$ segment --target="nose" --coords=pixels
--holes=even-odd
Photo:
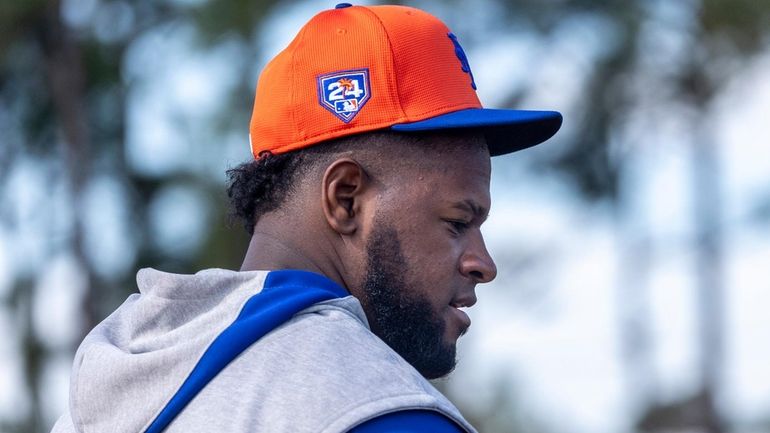
[[[493,281],[497,274],[497,268],[484,243],[483,237],[478,230],[477,236],[473,236],[469,243],[460,260],[460,273],[471,279],[476,283],[487,283]]]

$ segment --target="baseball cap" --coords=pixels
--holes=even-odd
[[[561,126],[562,116],[558,112],[483,108],[476,93],[477,86],[467,58],[456,36],[437,18],[419,9],[395,5],[362,6],[340,3],[333,9],[321,12],[305,24],[290,44],[267,64],[259,77],[250,127],[250,143],[255,159],[265,152],[279,154],[307,147],[330,139],[381,129],[408,132],[462,129],[474,129],[483,131],[492,157],[534,146],[553,136]]]

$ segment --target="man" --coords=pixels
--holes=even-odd
[[[485,247],[480,228],[489,210],[490,158],[541,143],[559,130],[561,115],[551,112],[481,109],[471,68],[457,39],[437,18],[416,9],[397,6],[364,7],[342,4],[310,20],[286,49],[270,62],[260,76],[250,131],[253,160],[230,171],[230,200],[252,238],[240,272],[212,269],[192,275],[175,275],[144,268],[137,276],[139,291],[89,334],[75,356],[69,413],[60,419],[53,431],[111,432],[474,432],[456,408],[425,380],[445,376],[454,368],[456,340],[471,326],[464,309],[476,303],[475,285],[495,279],[496,267]]]

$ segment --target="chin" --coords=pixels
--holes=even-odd
[[[418,369],[421,375],[427,379],[431,380],[444,378],[450,375],[454,371],[457,364],[456,358],[452,356],[452,362],[443,365],[439,368],[427,370],[423,369],[422,370]],[[452,350],[453,355],[456,351]]]

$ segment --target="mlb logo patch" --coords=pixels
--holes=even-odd
[[[346,123],[350,122],[360,110],[368,100],[370,96],[370,89],[368,68],[357,70],[339,71],[317,77],[320,104],[339,118]]]

